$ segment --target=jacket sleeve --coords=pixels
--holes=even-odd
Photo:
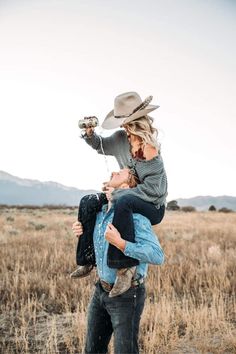
[[[130,189],[117,189],[112,193],[113,201],[115,201],[122,196],[127,194],[136,196],[148,202],[156,204],[161,197],[167,194],[167,179],[165,171],[161,157],[156,157],[151,160],[147,161],[139,162],[139,166],[136,170],[139,176],[139,169],[142,168],[142,179],[138,185],[134,188]]]
[[[110,136],[108,137],[102,137],[94,132],[91,136],[87,136],[87,135],[82,136],[86,143],[94,149],[100,154],[103,154],[111,156],[116,156],[117,154],[117,147],[119,147],[122,143],[126,137],[126,133],[122,130],[118,130]]]
[[[144,218],[139,216],[139,217],[134,219],[135,231],[135,242],[133,243],[126,240],[126,246],[124,252],[125,255],[137,259],[142,263],[148,263],[153,264],[160,265],[164,263],[164,253],[161,247],[158,239],[155,233],[153,232],[151,224],[148,219]]]

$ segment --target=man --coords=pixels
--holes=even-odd
[[[97,269],[99,280],[96,284],[95,291],[89,305],[88,311],[87,330],[85,349],[85,354],[100,353],[107,353],[110,340],[113,332],[114,334],[114,348],[116,354],[126,353],[133,354],[139,353],[138,344],[139,323],[144,306],[145,298],[145,292],[144,279],[147,275],[148,263],[157,264],[162,264],[164,260],[164,254],[148,219],[143,216],[138,214],[134,214],[135,238],[135,243],[124,240],[118,231],[111,223],[114,213],[112,204],[110,200],[110,193],[112,189],[121,188],[128,188],[133,174],[126,168],[112,174],[111,179],[108,183],[108,189],[107,196],[109,201],[108,205],[104,205],[102,211],[98,213],[93,236]],[[129,290],[119,296],[113,297],[109,297],[109,291],[111,290],[116,278],[116,269],[107,267],[107,255],[109,243],[115,246],[126,255],[139,260],[139,265],[137,265],[135,275]],[[72,228],[75,235],[79,237],[83,232],[80,222],[75,222]]]

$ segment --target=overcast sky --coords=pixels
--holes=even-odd
[[[202,195],[236,195],[236,169],[235,165],[236,137],[236,45],[236,2],[228,0],[121,0],[117,1],[99,0],[84,1],[80,0],[38,0],[22,1],[0,0],[0,169],[17,176],[45,181],[50,180],[83,189],[98,188],[109,177],[104,158],[91,149],[79,137],[78,120],[85,115],[96,115],[101,122],[113,106],[114,97],[122,92],[137,91],[143,99],[153,94],[153,104],[159,104],[160,108],[152,113],[162,146],[162,153],[169,180],[169,199]],[[118,166],[114,160],[109,158],[109,171],[117,170]],[[105,137],[113,131],[101,131]]]

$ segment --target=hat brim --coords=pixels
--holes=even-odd
[[[155,105],[149,105],[143,109],[136,112],[129,117],[127,118],[116,118],[114,115],[114,110],[108,113],[101,126],[103,128],[108,130],[113,129],[119,128],[121,125],[130,123],[130,122],[139,118],[146,115],[156,109],[160,107],[161,106]]]

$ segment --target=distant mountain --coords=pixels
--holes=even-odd
[[[58,183],[54,182],[41,182],[37,180],[23,179],[12,175],[3,171],[0,171],[0,204],[15,205],[37,205],[41,206],[46,204],[55,205],[60,205],[77,206],[80,200],[85,194],[97,193],[93,190],[82,190],[72,187],[68,187]]]
[[[215,196],[217,197],[209,196],[196,196],[198,197],[188,198],[182,198],[176,199],[180,207],[185,206],[192,206],[196,208],[198,210],[208,210],[208,208],[212,205],[213,205],[218,209],[225,207],[232,210],[236,211],[236,197],[228,196]]]
[[[37,205],[41,206],[46,204],[55,205],[77,206],[82,197],[87,194],[95,193],[98,191],[92,190],[82,190],[72,187],[68,187],[55,182],[41,182],[37,180],[25,179],[17,177],[3,171],[0,171],[0,204],[15,205]],[[182,198],[176,199],[179,206],[193,206],[198,210],[208,210],[210,205],[214,205],[217,209],[225,207],[236,211],[236,197],[226,196],[213,197],[211,196],[199,196],[191,198]]]

